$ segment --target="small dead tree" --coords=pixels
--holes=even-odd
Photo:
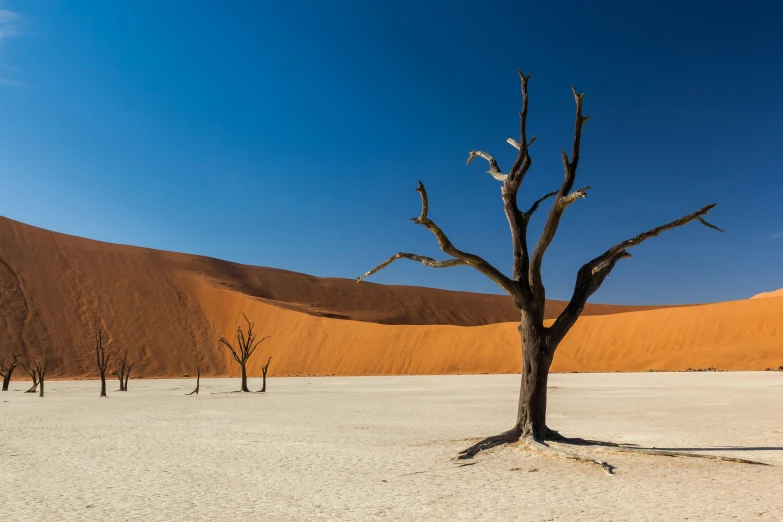
[[[268,359],[267,363],[263,366],[262,367],[263,380],[262,389],[258,392],[263,393],[266,391],[266,380],[268,368],[272,358],[271,355]]]
[[[2,386],[2,391],[8,391],[9,386],[12,376],[12,374],[16,368],[22,364],[19,360],[20,355],[16,354],[12,354],[12,360],[6,367],[5,362],[5,357],[0,362],[0,375],[3,379]]]
[[[117,357],[120,364],[119,370],[115,370],[114,375],[118,378],[120,385],[119,391],[128,391],[128,382],[133,363],[127,363],[128,356],[127,349],[122,357]]]
[[[49,364],[49,360],[45,357],[41,360],[35,360],[33,364],[33,370],[37,377],[38,385],[40,386],[39,393],[39,397],[44,397],[45,379],[47,369]]]
[[[96,345],[95,349],[98,369],[100,374],[101,384],[101,392],[100,397],[107,397],[106,388],[106,371],[111,352],[107,352],[105,347],[103,346],[102,337],[102,330],[100,327],[96,340]]]
[[[195,389],[193,391],[185,395],[191,395],[195,394],[198,395],[200,387],[200,371],[201,369],[199,365],[197,368],[197,380]]]
[[[209,320],[206,325],[207,332],[206,335],[206,339],[195,343],[197,379],[195,390],[185,395],[198,395],[200,388],[200,375],[202,367],[205,362],[205,346],[213,346],[213,343],[219,343],[220,335],[218,334],[218,330],[212,320]]]
[[[28,366],[27,363],[23,363],[23,367],[30,376],[33,382],[32,386],[24,393],[36,393],[38,386],[38,379],[37,374],[33,365]]]
[[[136,363],[128,363],[126,367],[126,370],[124,382],[124,391],[128,391],[128,383],[131,372],[132,369],[135,364]]]
[[[242,330],[241,325],[237,327],[236,337],[237,343],[236,350],[231,343],[221,336],[219,341],[229,349],[234,359],[241,366],[241,392],[250,392],[247,386],[247,379],[246,364],[250,357],[254,352],[259,344],[269,337],[268,336],[256,341],[256,335],[254,331],[254,323],[251,323],[244,313],[243,316],[247,324],[247,335]]]
[[[590,186],[573,190],[580,157],[582,126],[591,118],[582,114],[583,95],[572,88],[576,109],[572,154],[561,151],[564,170],[564,179],[559,189],[538,199],[525,211],[519,209],[517,195],[532,162],[529,150],[536,137],[528,139],[526,125],[528,110],[528,83],[530,76],[519,71],[522,99],[519,142],[511,137],[506,141],[519,152],[508,174],[503,174],[496,160],[485,152],[471,150],[467,163],[478,157],[488,160],[490,176],[501,183],[501,195],[504,211],[510,227],[513,251],[513,270],[510,278],[480,256],[458,249],[429,217],[428,197],[424,185],[419,181],[416,191],[420,194],[422,208],[419,216],[411,220],[427,229],[435,236],[442,251],[451,257],[443,261],[412,253],[398,253],[357,279],[361,281],[399,259],[409,259],[433,268],[444,268],[456,266],[470,266],[489,278],[513,298],[521,317],[519,328],[522,352],[521,383],[516,420],[510,430],[483,440],[463,451],[460,458],[469,458],[483,450],[524,439],[533,448],[548,452],[545,440],[567,441],[547,426],[546,417],[548,374],[556,349],[580,316],[589,297],[598,290],[619,260],[631,257],[628,250],[664,232],[695,221],[715,230],[720,230],[703,219],[716,204],[710,204],[692,213],[617,244],[579,268],[571,301],[551,326],[544,326],[544,313],[546,298],[541,269],[544,255],[554,238],[563,214],[570,205],[585,197]],[[547,198],[554,198],[543,231],[532,251],[528,246],[527,229],[532,215]],[[593,461],[573,454],[565,455],[560,451],[561,456]]]

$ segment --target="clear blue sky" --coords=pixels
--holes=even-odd
[[[529,128],[539,139],[533,150],[534,165],[519,196],[521,206],[558,187],[562,178],[559,148],[570,149],[574,110],[570,84],[586,92],[585,112],[595,116],[586,126],[577,186],[592,185],[589,198],[570,207],[544,261],[548,298],[569,299],[577,267],[615,243],[715,201],[719,205],[710,218],[726,235],[692,224],[633,249],[634,258],[620,263],[593,301],[625,303],[672,303],[736,299],[783,286],[783,211],[781,207],[783,122],[783,6],[778,2],[533,2],[378,2],[24,1],[0,1],[0,214],[37,226],[101,240],[192,253],[327,276],[356,277],[398,250],[440,256],[433,236],[407,219],[420,211],[416,183],[421,178],[430,192],[430,215],[460,248],[478,253],[508,272],[511,262],[509,236],[496,181],[484,173],[486,164],[464,165],[470,149],[487,150],[508,169],[515,152],[504,140],[518,130],[519,89],[516,67],[532,71]],[[436,270],[402,260],[373,278],[376,282],[495,292],[494,284],[467,268]],[[540,231],[544,210],[531,229]]]

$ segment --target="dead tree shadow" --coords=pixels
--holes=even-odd
[[[691,453],[697,451],[782,451],[783,447],[724,446],[720,447],[680,447],[676,448],[668,447],[648,447],[631,444],[566,437],[553,430],[548,429],[547,440],[565,445],[603,447],[616,451],[622,452],[664,456],[699,458],[768,466],[766,463],[736,458],[700,453]]]
[[[546,439],[556,442],[580,446],[597,446],[613,448],[623,448],[656,451],[783,451],[783,447],[775,446],[721,446],[699,447],[670,447],[642,446],[630,443],[620,443],[588,439],[565,437],[551,429]]]

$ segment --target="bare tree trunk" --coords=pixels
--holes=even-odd
[[[49,363],[48,359],[43,359],[43,361],[36,360],[34,366],[34,371],[38,377],[38,381],[40,388],[39,396],[44,398],[45,376]]]
[[[115,376],[117,376],[119,381],[119,385],[120,385],[119,391],[125,391],[125,388],[122,374],[118,372],[115,372]]]
[[[99,327],[99,332],[96,341],[96,348],[95,346],[97,364],[99,371],[101,382],[101,392],[100,397],[107,397],[106,388],[106,371],[109,360],[111,356],[111,351],[107,352],[102,342],[102,331]],[[122,378],[120,374],[120,383],[122,388]]]
[[[249,392],[249,390],[247,384],[247,380],[246,365],[242,363],[241,368],[241,391],[244,392]]]
[[[548,375],[552,360],[551,351],[546,337],[541,335],[534,326],[526,329],[524,322],[519,327],[522,345],[522,357],[523,361],[518,410],[517,422],[515,428],[519,432],[519,436],[523,438],[531,437],[539,442],[545,440],[547,430],[546,423],[547,389]]]
[[[195,394],[198,395],[200,386],[200,368],[201,367],[197,368],[197,381],[195,389],[190,393],[186,395],[191,395]]]
[[[0,374],[2,374],[3,380],[2,387],[2,391],[8,391],[13,371],[21,364],[18,359],[20,355],[16,354],[12,354],[13,359],[9,366],[5,367],[4,360],[0,362]]]
[[[28,368],[26,364],[24,367],[27,372],[30,376],[33,382],[32,386],[24,393],[36,393],[38,385],[38,381],[37,376],[35,370],[32,366]]]
[[[266,378],[269,365],[272,357],[270,356],[267,363],[262,367],[263,381],[262,388],[259,393],[264,393],[266,390]]]
[[[128,384],[129,378],[133,364],[127,364],[125,374],[124,383],[122,386],[122,391],[128,391]]]

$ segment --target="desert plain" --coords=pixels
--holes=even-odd
[[[268,394],[237,394],[238,379],[203,379],[200,396],[184,396],[192,390],[193,380],[132,379],[128,393],[109,392],[109,399],[99,399],[96,380],[51,381],[44,398],[22,392],[28,383],[18,382],[0,396],[0,506],[4,520],[144,520],[149,521],[238,520],[302,521],[309,520],[596,520],[782,520],[783,508],[783,372],[706,372],[702,373],[556,374],[550,377],[549,422],[565,435],[761,461],[767,466],[697,459],[621,454],[607,448],[578,448],[616,466],[612,477],[594,465],[536,454],[516,445],[491,449],[468,461],[453,460],[458,451],[478,438],[505,429],[515,416],[518,375],[328,377],[270,378]]]
[[[521,358],[517,311],[508,297],[324,278],[196,256],[99,242],[51,232],[0,217],[0,357],[46,358],[50,364],[44,398],[23,392],[31,385],[21,366],[15,372],[8,392],[0,392],[0,514],[8,521],[39,520],[281,520],[783,520],[783,371],[783,297],[777,291],[738,301],[677,306],[626,306],[590,304],[556,353],[549,382],[547,424],[565,436],[758,461],[756,465],[711,460],[621,453],[606,446],[576,447],[577,452],[612,464],[613,476],[596,465],[536,453],[519,444],[493,448],[469,460],[455,460],[459,450],[508,428],[515,419]],[[251,390],[260,389],[260,367],[272,356],[267,393],[239,393],[238,367],[215,338],[231,335],[245,313],[267,339],[247,364]],[[108,372],[109,398],[99,398],[94,337],[100,328],[112,356]],[[124,352],[134,365],[128,392],[119,392],[112,371]],[[553,321],[566,303],[546,301],[546,321]],[[197,366],[202,369],[200,394],[189,396]]]

